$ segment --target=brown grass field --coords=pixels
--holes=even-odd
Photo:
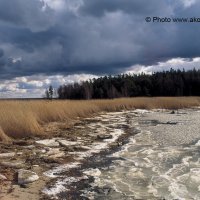
[[[51,122],[60,121],[68,123],[78,117],[84,118],[100,112],[104,112],[117,111],[129,109],[154,109],[158,108],[165,109],[173,109],[188,108],[193,107],[200,106],[200,97],[156,97],[154,98],[124,98],[109,100],[84,100],[80,101],[62,100],[55,100],[51,101],[45,100],[26,100],[22,101],[18,100],[4,100],[0,101],[0,140],[5,142],[15,138],[22,138],[32,136],[36,136],[43,135],[44,133],[42,126],[43,125]]]

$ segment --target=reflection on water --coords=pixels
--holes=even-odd
[[[160,146],[152,139],[151,132],[140,131],[142,132],[130,139],[129,143],[124,146],[120,152],[115,153],[110,157],[119,158],[114,160],[111,166],[105,169],[100,169],[101,173],[98,173],[93,184],[93,189],[91,193],[87,192],[84,196],[90,197],[90,193],[95,199],[164,199],[200,199],[200,148],[199,143],[193,145],[183,146],[172,146],[164,147]]]

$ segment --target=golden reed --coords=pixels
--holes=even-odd
[[[96,113],[105,111],[105,112],[125,110],[134,109],[154,109],[158,108],[165,109],[176,109],[193,107],[200,106],[200,97],[155,97],[153,98],[139,97],[137,98],[124,98],[108,100],[55,100],[51,101],[45,100],[15,100],[4,100],[0,101],[0,140],[5,142],[15,138],[23,138],[29,136],[40,135],[44,134],[42,127],[42,125],[48,123],[58,121],[63,121],[67,123],[74,119],[78,117],[84,118]]]

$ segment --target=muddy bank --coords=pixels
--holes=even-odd
[[[76,123],[74,127],[69,129],[63,125],[53,129],[52,130],[56,131],[56,137],[52,138],[45,137],[44,139],[39,138],[35,138],[16,140],[12,145],[0,144],[0,184],[1,182],[0,195],[0,199],[27,199],[27,195],[31,199],[55,199],[60,196],[67,196],[72,198],[80,196],[80,190],[74,190],[72,184],[80,180],[79,188],[85,189],[83,188],[87,181],[92,181],[92,178],[83,175],[82,171],[91,167],[108,165],[110,162],[99,160],[96,159],[103,157],[120,148],[123,144],[127,142],[127,138],[138,131],[134,129],[133,122],[133,118],[138,116],[137,112],[132,113],[127,111],[125,112],[119,112],[103,114],[92,118],[85,119]],[[25,170],[22,175],[23,180],[20,179],[20,170]],[[35,179],[32,177],[39,177]]]

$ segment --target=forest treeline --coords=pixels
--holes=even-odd
[[[59,87],[57,92],[59,99],[101,99],[125,97],[151,96],[200,96],[200,70],[193,69],[188,71],[182,70],[176,70],[170,69],[172,70],[160,72],[156,72],[150,75],[142,73],[138,75],[134,74],[125,74],[114,76],[106,76],[95,79],[88,80],[81,83],[76,83],[68,85],[63,85]]]

